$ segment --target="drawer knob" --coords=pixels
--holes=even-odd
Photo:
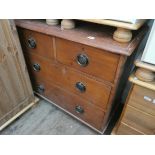
[[[41,69],[39,64],[33,64],[33,70],[38,72],[39,70],[40,72],[40,68]]]
[[[84,54],[79,54],[77,57],[77,62],[80,66],[84,67],[88,65],[89,62],[88,57]]]
[[[80,114],[83,114],[84,113],[84,109],[80,106],[76,106],[75,109],[76,112]]]
[[[31,48],[35,48],[36,46],[36,42],[33,38],[29,38],[27,41],[28,47]]]
[[[43,85],[38,85],[37,87],[37,91],[38,93],[42,93],[46,90],[45,89]]]
[[[86,86],[81,82],[77,82],[76,84],[76,88],[81,92],[85,92],[86,90]]]

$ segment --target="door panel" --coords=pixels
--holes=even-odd
[[[29,78],[23,55],[18,37],[18,36],[15,25],[13,20],[0,20],[0,126],[12,117],[23,108],[28,105],[28,104],[34,100],[34,97]],[[23,104],[22,108],[18,108],[18,110],[14,110],[21,105]]]

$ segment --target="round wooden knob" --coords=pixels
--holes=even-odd
[[[130,30],[122,28],[116,28],[118,29],[114,32],[113,37],[113,39],[119,42],[125,42],[123,43],[128,42],[132,39],[132,32]]]
[[[140,68],[139,67],[136,71],[135,76],[142,81],[149,82],[153,81],[155,77],[155,74],[151,71],[146,69]]]
[[[68,19],[63,19],[61,22],[61,29],[71,29],[75,28],[75,24],[74,20]]]
[[[52,26],[57,25],[59,24],[59,20],[57,19],[46,19],[46,23],[49,25],[54,25]]]

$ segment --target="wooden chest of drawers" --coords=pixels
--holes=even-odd
[[[135,54],[132,54],[138,45],[144,34],[142,30],[135,34],[131,42],[122,44],[117,42],[112,39],[112,33],[113,29],[107,27],[100,29],[100,27],[84,24],[72,30],[61,30],[59,26],[47,26],[44,22],[25,20],[17,20],[16,23],[18,30],[20,39],[27,64],[30,76],[34,90],[38,95],[51,102],[79,120],[102,134],[105,130],[111,115],[111,110],[114,104],[114,100],[117,100],[120,96],[124,85],[128,76],[127,74],[123,81],[119,82],[125,66],[129,68],[125,71],[130,71],[130,64],[131,64]],[[118,87],[121,87],[118,96],[116,93]],[[92,34],[96,38],[93,40],[89,39]],[[129,55],[130,60],[126,59]]]
[[[148,84],[145,82],[141,82],[141,81],[137,79],[132,75],[130,78],[131,81],[135,82],[132,86],[131,90],[125,105],[123,112],[119,121],[117,125],[115,130],[115,134],[122,135],[146,135],[155,134],[155,82],[151,82],[154,89],[154,90],[146,88],[147,87],[143,86]],[[137,86],[137,81],[140,81],[140,83],[144,83],[144,85],[142,86],[138,84]]]

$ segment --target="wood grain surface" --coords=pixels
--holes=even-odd
[[[129,100],[128,104],[142,111],[147,112],[147,113],[152,115],[155,116],[155,103],[154,105],[153,100],[155,100],[155,91],[150,90],[146,88],[136,85],[135,84],[131,94],[130,101]]]
[[[97,129],[101,131],[102,131],[102,124],[104,117],[104,112],[99,109],[99,108],[95,106],[90,102],[79,97],[80,96],[75,95],[70,92],[67,91],[61,87],[49,82],[45,79],[35,79],[34,83],[33,81],[34,90],[38,91],[37,90],[36,88],[39,84],[44,85],[45,89],[46,90],[42,93],[40,94],[42,95],[48,99],[55,103],[61,107],[79,118],[88,123]],[[82,113],[77,113],[75,108],[77,107],[75,106],[79,106],[85,111]]]
[[[98,106],[103,110],[106,110],[111,89],[112,88],[103,83],[93,79],[67,67],[64,66],[57,63],[50,63],[52,62],[39,56],[35,54],[28,54],[30,55],[26,55],[26,58],[30,75],[31,75],[31,78],[36,79],[45,79],[49,81],[51,83],[55,83],[68,91],[69,91],[79,96],[79,98],[83,98],[88,100],[94,104]],[[76,88],[76,84],[77,82],[81,82],[84,84],[86,89],[85,92],[81,92]],[[39,64],[41,68],[42,69],[38,72],[34,71],[33,68],[33,64],[35,64],[35,63]]]
[[[146,82],[139,80],[136,76],[135,78],[135,73],[132,73],[130,77],[129,76],[129,81],[137,85],[150,89],[154,91],[155,91],[155,81],[150,82]]]
[[[121,123],[119,127],[114,134],[121,135],[144,135],[144,133],[142,133],[139,131],[138,131],[132,127],[131,127],[126,124],[122,122]]]
[[[146,19],[140,19],[139,22],[132,24],[134,23],[129,23],[121,21],[109,19],[79,19],[81,20],[91,22],[100,24],[105,25],[117,27],[123,28],[131,30],[137,30],[145,23]]]
[[[53,42],[52,36],[50,36],[40,33],[29,30],[26,30],[21,28],[19,29],[18,30],[19,36],[20,38],[23,50],[24,51],[37,54],[38,55],[45,57],[49,59],[54,59],[54,55]],[[36,47],[34,48],[29,48],[28,45],[28,39],[29,39],[32,38],[34,39],[36,43]]]
[[[110,53],[106,51],[101,50],[87,46],[77,43],[57,38],[56,39],[56,55],[57,59],[59,62],[74,68],[81,71],[99,78],[110,82],[113,83],[115,78],[116,71],[120,56],[120,55]],[[83,54],[87,56],[88,58],[88,65],[84,67],[80,66],[77,62],[77,57],[79,54]]]
[[[123,122],[136,129],[139,131],[140,131],[145,134],[149,134],[154,135],[155,133],[155,117],[151,115],[149,115],[149,114],[142,111],[129,105],[127,105],[126,110],[122,119],[122,123]]]
[[[25,56],[31,77],[31,80],[35,91],[37,85],[40,84],[45,87],[44,93],[38,92],[40,96],[52,102],[72,115],[82,120],[89,125],[103,133],[107,127],[110,120],[117,108],[116,108],[122,98],[122,93],[128,78],[130,72],[132,68],[132,65],[136,55],[133,51],[135,50],[145,33],[144,28],[133,34],[133,38],[131,42],[127,43],[121,43],[115,42],[112,38],[113,29],[106,26],[101,28],[100,26],[83,23],[72,30],[61,30],[59,26],[49,26],[44,23],[44,21],[26,20],[18,20],[16,23],[18,29],[25,28],[21,31],[27,31],[27,29],[36,32],[40,35],[41,33],[48,36],[51,36],[52,40],[51,42],[53,48],[50,52],[55,54],[52,59],[46,56],[46,51],[44,51],[44,56],[36,52],[30,52],[25,48],[24,50]],[[77,62],[77,55],[84,54],[88,59],[88,63],[85,67],[81,66]],[[81,106],[87,109],[85,115],[78,115],[75,111],[75,107],[77,103]],[[86,90],[82,93],[74,86],[78,82],[82,82],[85,86]],[[33,70],[33,64],[40,64],[40,71],[37,72]],[[47,43],[42,40],[40,43],[40,47]],[[25,42],[25,39],[21,38],[21,42]]]
[[[31,102],[34,100],[34,97],[27,70],[26,71],[26,67],[18,37],[17,31],[13,21],[9,20],[0,20],[0,37],[1,35],[0,44],[0,126],[2,125]]]
[[[70,30],[61,30],[60,26],[50,26],[45,23],[45,21],[31,20],[15,20],[16,25],[19,27],[20,27],[35,31],[61,38],[80,43],[86,45],[91,46],[108,51],[119,54],[126,55],[128,56],[132,54],[143,37],[146,32],[147,28],[145,27],[136,32],[133,32],[133,39],[128,43],[120,43],[116,41],[113,40],[113,33],[115,30],[116,29],[108,26],[102,26],[102,25],[86,23],[84,22],[74,29]],[[92,37],[95,39],[90,39]]]

